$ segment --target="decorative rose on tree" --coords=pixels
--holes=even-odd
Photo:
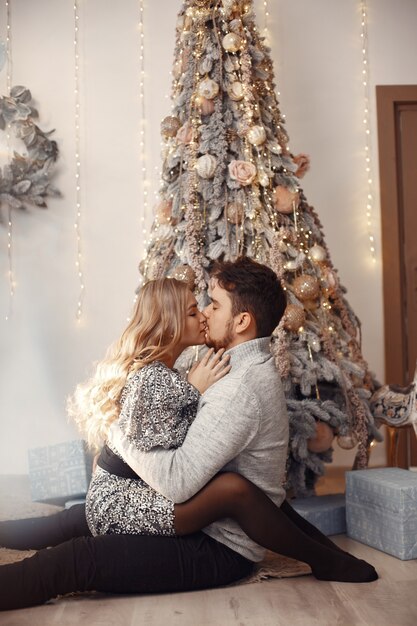
[[[295,174],[298,178],[302,178],[307,172],[310,168],[310,158],[308,154],[301,153],[293,157],[293,161],[298,165],[298,169],[296,170]]]
[[[255,166],[251,163],[246,161],[236,160],[232,160],[228,166],[229,174],[232,179],[237,181],[240,185],[245,186],[250,185],[254,180],[256,176],[257,171]]]

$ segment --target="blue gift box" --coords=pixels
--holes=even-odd
[[[29,471],[29,476],[32,500],[37,501],[61,504],[70,499],[74,499],[85,496],[90,482],[92,471],[92,456],[83,440],[75,440],[50,446],[31,449],[28,451]]]
[[[345,498],[344,494],[330,494],[332,495],[316,496],[291,500],[290,504],[300,515],[319,529],[323,534],[328,535],[346,533]]]
[[[359,541],[403,560],[407,560],[417,558],[417,473],[397,468],[382,468],[347,472],[346,476],[346,504],[347,532],[349,536]]]

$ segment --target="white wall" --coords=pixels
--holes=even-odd
[[[80,0],[82,224],[86,294],[83,322],[74,321],[79,288],[75,268],[75,187],[73,2],[69,0],[12,0],[12,30],[13,83],[30,87],[40,111],[40,127],[53,129],[61,151],[55,182],[63,198],[50,201],[47,211],[34,209],[14,215],[14,266],[17,285],[12,319],[4,322],[8,303],[6,229],[0,226],[0,473],[25,473],[27,448],[64,441],[77,434],[65,417],[65,398],[123,327],[131,305],[137,280],[137,264],[142,255],[139,90],[139,1]],[[349,293],[349,299],[363,323],[364,353],[375,372],[383,380],[383,330],[378,201],[375,206],[378,263],[374,268],[369,261],[365,219],[366,186],[363,151],[360,20],[359,1],[350,0],[270,0],[271,42],[278,84],[293,151],[310,153],[313,167],[303,182],[307,196],[320,215],[334,262]],[[374,84],[417,83],[417,10],[415,0],[368,0],[370,18],[369,35],[372,93]],[[159,123],[169,111],[168,99],[175,21],[180,0],[147,0],[145,9],[147,142],[147,166],[156,192],[159,161]],[[376,121],[374,100],[372,104],[375,179],[377,187]],[[5,3],[0,4],[0,39],[5,40]],[[0,72],[0,94],[6,93],[6,69]],[[337,452],[336,463],[350,463],[351,456]],[[382,446],[374,459],[383,459]]]

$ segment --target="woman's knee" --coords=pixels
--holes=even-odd
[[[222,488],[227,495],[235,500],[240,500],[245,501],[253,491],[254,485],[240,474],[232,472],[224,472],[219,475],[218,478]]]

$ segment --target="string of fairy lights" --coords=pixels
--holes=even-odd
[[[269,21],[270,15],[269,4],[269,0],[262,0],[263,6],[264,20],[263,35],[268,43],[269,40]]]
[[[139,0],[139,94],[140,112],[139,149],[140,169],[141,167],[142,197],[141,201],[142,209],[141,221],[142,227],[142,241],[146,241],[149,214],[149,184],[147,166],[147,150],[146,117],[145,82],[146,77],[145,70],[145,37],[144,28],[145,6],[144,0]]]
[[[80,323],[83,313],[83,308],[85,292],[85,287],[83,265],[83,248],[81,224],[82,220],[81,189],[81,156],[80,152],[81,148],[80,129],[80,54],[79,31],[80,18],[79,11],[79,0],[74,0],[73,8],[74,28],[74,105],[75,109],[74,116],[75,146],[75,193],[76,215],[74,225],[76,240],[76,259],[75,263],[79,285],[79,292],[76,311],[76,319]]]
[[[373,211],[374,189],[372,171],[372,149],[371,134],[370,111],[370,87],[369,64],[368,35],[368,9],[366,0],[361,0],[360,6],[361,16],[361,35],[362,57],[362,81],[364,101],[363,121],[365,132],[365,171],[367,183],[366,218],[368,244],[372,262],[376,262],[375,240],[373,218]]]
[[[8,268],[7,272],[9,297],[8,308],[5,318],[6,322],[10,320],[12,314],[15,291],[15,280],[13,254],[13,219],[12,208],[9,204],[7,216],[7,262]],[[12,84],[12,67],[11,44],[11,21],[10,0],[5,0],[6,16],[6,93],[10,96]],[[11,152],[11,135],[10,122],[6,126],[7,159],[10,160]]]

